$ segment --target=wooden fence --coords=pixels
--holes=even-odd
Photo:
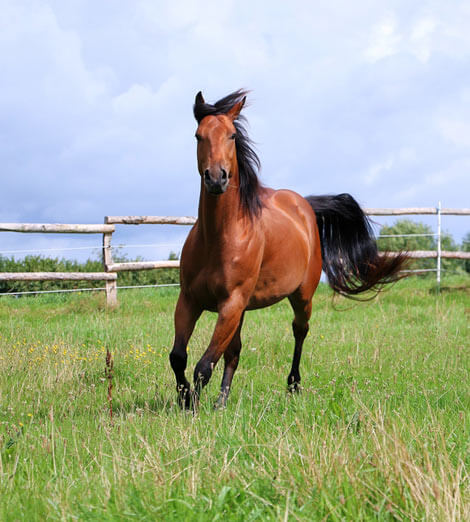
[[[115,306],[117,302],[117,272],[124,271],[144,270],[164,268],[179,268],[179,261],[150,261],[117,263],[113,262],[112,251],[112,235],[115,231],[115,225],[167,224],[191,226],[197,221],[195,217],[147,216],[106,216],[104,224],[39,224],[17,223],[0,223],[0,232],[41,233],[103,234],[102,253],[104,272],[34,272],[22,273],[18,272],[0,273],[0,280],[43,281],[47,280],[90,281],[105,281],[106,301],[108,306]],[[409,251],[410,258],[437,258],[437,264],[438,284],[440,280],[440,263],[442,258],[461,259],[470,259],[470,252],[454,251],[442,251],[440,247],[441,231],[441,215],[470,215],[470,209],[461,209],[441,208],[430,207],[420,208],[385,209],[369,208],[364,210],[366,214],[374,216],[423,215],[438,215],[437,251]]]
[[[0,273],[0,280],[43,281],[51,280],[56,281],[105,281],[106,287],[107,302],[110,306],[114,304],[113,299],[112,289],[116,287],[117,274],[107,271],[103,272],[20,272]],[[41,233],[94,234],[103,234],[103,237],[110,237],[115,230],[114,225],[102,224],[54,224],[20,223],[0,223],[0,232]]]
[[[399,209],[380,209],[372,208],[364,209],[365,213],[369,215],[380,216],[418,215],[437,215],[437,233],[433,234],[437,239],[437,249],[434,251],[411,251],[407,254],[412,258],[436,258],[436,280],[438,291],[440,286],[441,278],[441,262],[442,258],[460,259],[470,259],[470,252],[456,251],[442,251],[441,244],[442,236],[441,215],[454,215],[461,216],[470,215],[470,208],[459,209],[447,208],[441,208],[441,202],[439,202],[437,207],[397,208]],[[399,235],[394,237],[400,237]]]

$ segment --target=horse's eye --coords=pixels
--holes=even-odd
[[[230,138],[232,140],[234,140],[236,137],[236,133],[235,133],[231,135]]]
[[[198,134],[196,134],[195,137],[198,142],[200,142],[202,139],[202,137]]]

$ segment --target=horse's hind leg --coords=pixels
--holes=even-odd
[[[176,308],[174,320],[175,324],[175,336],[173,348],[170,354],[170,362],[176,378],[178,395],[180,406],[188,408],[191,406],[191,394],[190,385],[185,376],[185,371],[187,364],[187,345],[194,328],[195,324],[201,313],[185,296],[182,292],[180,294]]]
[[[291,391],[297,391],[301,380],[299,368],[302,352],[303,344],[308,332],[309,328],[308,320],[310,319],[312,306],[311,303],[311,299],[303,299],[300,293],[295,293],[288,297],[291,304],[295,315],[292,325],[295,342],[294,354],[291,371],[288,376],[288,389]]]
[[[220,393],[215,405],[215,408],[224,407],[226,403],[229,394],[233,376],[238,366],[240,353],[242,345],[241,342],[241,330],[243,322],[244,314],[243,314],[240,320],[240,324],[227,349],[224,353],[224,362],[225,364]]]

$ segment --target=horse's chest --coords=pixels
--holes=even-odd
[[[182,265],[182,282],[186,293],[190,294],[193,299],[201,304],[203,308],[210,310],[217,310],[220,303],[225,301],[236,291],[248,300],[256,283],[261,262],[261,254],[259,249],[254,249],[248,240],[237,244],[231,244],[229,248],[215,249],[203,251],[199,257],[193,255],[189,257],[184,257]]]
[[[223,301],[229,297],[231,290],[226,274],[222,270],[218,270],[213,267],[203,267],[197,272],[191,274],[192,277],[188,277],[185,281],[185,286],[186,292],[202,305],[206,310],[216,311],[219,303]]]

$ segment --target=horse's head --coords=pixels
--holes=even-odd
[[[194,110],[199,125],[196,132],[198,169],[207,191],[211,194],[222,194],[228,189],[230,179],[237,169],[236,143],[237,131],[234,124],[245,102],[245,96],[231,107],[226,112],[206,115],[198,119],[197,114],[204,115],[204,107],[207,107],[201,92],[196,95]]]

